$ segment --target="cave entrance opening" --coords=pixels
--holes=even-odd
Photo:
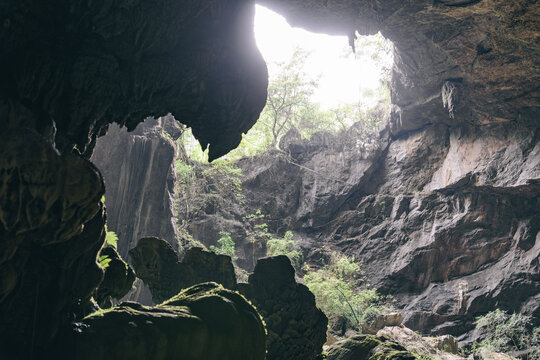
[[[393,44],[379,33],[371,36],[358,36],[354,42],[355,52],[348,36],[335,36],[310,32],[303,29],[290,26],[284,17],[260,5],[256,5],[254,33],[257,45],[268,66],[269,74],[269,89],[267,103],[254,127],[245,135],[239,147],[225,156],[225,160],[235,160],[260,153],[270,149],[279,148],[279,141],[290,131],[298,131],[297,136],[308,140],[313,134],[322,131],[336,132],[346,131],[352,126],[362,129],[365,138],[373,138],[388,120],[390,105],[389,81],[393,59]],[[205,162],[208,157],[188,131],[184,136],[184,142],[187,152],[193,160]]]

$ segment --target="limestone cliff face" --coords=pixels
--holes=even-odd
[[[540,155],[540,126],[522,127],[512,123],[479,127],[465,126],[432,125],[392,138],[384,131],[378,146],[359,146],[350,132],[337,135],[318,133],[310,140],[295,140],[287,144],[282,153],[272,152],[238,162],[245,175],[243,185],[246,192],[246,214],[262,209],[271,230],[278,234],[291,229],[309,261],[317,262],[326,257],[329,250],[338,250],[362,261],[364,270],[373,285],[396,299],[396,304],[403,312],[405,325],[426,333],[463,335],[461,340],[467,341],[474,317],[498,307],[511,311],[521,311],[540,319]],[[201,216],[208,222],[213,219],[228,230],[227,224],[235,224],[231,206]],[[242,247],[246,238],[232,226],[230,231],[237,234],[238,245]],[[193,227],[193,235],[198,238],[197,228]]]
[[[176,236],[173,215],[173,197],[175,174],[174,164],[175,152],[174,142],[181,134],[181,129],[174,119],[170,116],[157,119],[148,118],[131,133],[113,124],[109,128],[107,135],[98,139],[93,155],[91,159],[103,175],[105,184],[105,200],[108,210],[107,224],[110,231],[115,231],[119,238],[118,251],[124,259],[128,259],[128,251],[135,246],[140,237],[155,236],[164,239],[177,249]]]

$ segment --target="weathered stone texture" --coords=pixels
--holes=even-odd
[[[298,151],[293,155],[264,154],[238,163],[245,175],[243,186],[247,193],[247,214],[261,208],[270,229],[278,235],[286,230],[292,230],[307,259],[314,262],[325,258],[325,249],[339,250],[362,261],[364,270],[372,285],[395,298],[407,326],[426,333],[464,335],[472,329],[474,317],[497,307],[512,311],[522,311],[538,319],[540,308],[537,295],[540,290],[539,239],[540,233],[539,134],[539,128],[524,128],[515,123],[482,127],[467,126],[451,127],[438,124],[388,140],[388,146],[373,149],[371,154],[364,156],[360,150],[350,146],[355,141],[339,135],[327,136],[327,142],[299,140],[288,146]],[[212,216],[217,218],[229,216],[226,209],[218,209]]]
[[[136,303],[124,303],[112,309],[99,311],[84,318],[81,322],[75,323],[72,331],[65,333],[59,345],[60,359],[93,359],[174,360],[235,360],[239,359],[252,360],[265,360],[265,330],[262,320],[254,308],[239,294],[226,290],[214,283],[205,283],[187,289],[165,302],[155,307],[146,307]]]
[[[366,335],[356,335],[341,341],[337,342],[330,346],[327,352],[327,360],[388,360],[392,359],[411,360],[417,359],[417,357],[408,351],[402,346],[382,336]]]
[[[534,0],[507,1],[503,0],[461,1],[350,1],[264,0],[260,3],[284,15],[291,24],[319,32],[329,32],[352,36],[356,29],[361,35],[373,34],[379,31],[395,43],[395,61],[392,80],[392,100],[393,106],[391,128],[393,134],[398,134],[423,127],[428,124],[441,123],[452,125],[463,123],[482,125],[516,121],[529,122],[539,114],[540,93],[537,85],[540,81],[538,58],[540,51],[538,19],[540,15],[540,5]]]
[[[25,358],[37,353],[55,337],[60,327],[67,325],[74,315],[82,311],[81,305],[89,300],[103,276],[103,271],[96,263],[96,258],[104,240],[105,211],[99,201],[104,191],[102,179],[98,171],[89,161],[70,154],[59,156],[53,147],[39,135],[31,131],[6,131],[0,135],[0,253],[0,356],[14,349],[14,358]],[[32,340],[33,346],[27,346]]]
[[[129,253],[133,266],[138,277],[142,279],[149,287],[152,294],[153,302],[160,303],[175,295],[181,290],[199,283],[212,281],[220,284],[229,289],[236,289],[236,279],[234,269],[230,257],[209,252],[199,248],[189,248],[179,262],[178,255],[168,243],[158,238],[143,238],[138,243]]]
[[[158,119],[148,118],[132,132],[120,128],[115,124],[110,124],[108,134],[98,139],[91,159],[103,175],[106,190],[105,195],[105,202],[109,211],[107,221],[109,231],[113,231],[119,236],[118,249],[121,256],[126,259],[129,251],[141,237],[153,236],[165,239],[174,247],[178,248],[174,223],[173,206],[173,199],[175,175],[175,141],[181,134],[182,130],[171,115]]]
[[[266,324],[268,333],[267,343],[268,349],[267,360],[285,360],[289,359],[306,360],[317,359],[321,353],[322,347],[326,340],[326,333],[328,320],[321,310],[316,307],[314,296],[305,285],[295,282],[295,271],[286,255],[259,259],[253,273],[249,277],[249,284],[239,284],[239,291],[254,304],[262,316]]]

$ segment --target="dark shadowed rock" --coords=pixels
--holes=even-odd
[[[192,129],[204,149],[210,143],[210,158],[214,159],[228,152],[239,144],[241,137],[256,121],[266,99],[267,73],[265,64],[256,46],[253,31],[254,6],[252,2],[245,0],[214,3],[209,1],[185,2],[159,1],[151,4],[143,2],[95,3],[61,1],[54,4],[34,0],[2,1],[1,11],[4,30],[0,38],[3,56],[0,62],[0,116],[7,127],[29,127],[53,138],[60,152],[71,152],[75,144],[77,151],[90,157],[95,141],[106,125],[115,122],[132,130],[148,116],[163,116],[170,113]]]
[[[142,279],[149,287],[152,294],[153,302],[161,303],[181,290],[193,285],[204,282],[213,281],[221,284],[229,289],[236,289],[236,279],[233,266],[230,257],[209,252],[199,248],[191,248],[187,250],[182,260],[178,261],[178,256],[170,245],[162,239],[154,238],[142,238],[138,243],[129,253],[133,266],[138,277]]]
[[[298,360],[314,360],[321,354],[323,345],[326,341],[327,317],[316,307],[315,298],[306,286],[295,281],[295,271],[286,255],[266,258],[259,259],[255,268],[254,273],[249,276],[249,284],[239,284],[239,291],[253,303],[262,316],[266,324],[268,333],[267,343],[269,360],[293,359]]]
[[[314,297],[307,287],[295,281],[295,273],[289,259],[284,256],[260,259],[255,267],[255,271],[249,278],[249,283],[237,284],[230,257],[205,251],[199,248],[191,248],[187,250],[182,260],[178,262],[176,254],[169,244],[160,239],[152,238],[140,239],[137,246],[129,252],[137,275],[150,287],[154,301],[161,302],[168,296],[196,283],[212,280],[221,282],[226,288],[239,291],[255,306],[265,321],[268,333],[267,342],[269,360],[289,359],[312,360],[321,354],[322,346],[326,340],[327,318],[316,306]]]
[[[62,359],[89,359],[175,360],[263,360],[265,356],[265,330],[262,320],[254,308],[241,296],[214,283],[205,283],[187,289],[158,306],[148,307],[135,303],[124,303],[111,309],[98,311],[75,324],[71,332],[64,334],[58,355]]]
[[[106,125],[115,122],[133,129],[147,116],[172,113],[188,125],[204,147],[210,144],[210,158],[216,158],[237,146],[242,136],[255,122],[265,102],[267,82],[266,66],[256,46],[253,34],[254,7],[252,1],[156,1],[151,3],[142,1],[67,1],[5,0],[0,2],[0,177],[0,352],[13,348],[20,350],[14,357],[19,359],[36,357],[54,339],[60,326],[69,324],[99,284],[103,275],[96,262],[97,254],[103,243],[105,219],[100,203],[104,188],[100,173],[86,158],[90,157],[97,136],[102,135]]]
[[[114,248],[110,247],[104,247],[99,254],[99,258],[107,263],[103,280],[96,292],[95,299],[101,308],[107,308],[112,306],[112,299],[118,300],[125,296],[131,289],[132,285],[135,280],[135,274],[132,268],[122,259]]]
[[[89,161],[70,154],[59,155],[47,141],[33,131],[15,132],[0,131],[0,354],[14,350],[13,357],[18,359],[27,358],[41,351],[57,334],[61,327],[69,324],[75,314],[80,314],[84,305],[90,298],[103,277],[103,270],[96,264],[96,257],[104,241],[105,212],[100,200],[104,190],[102,179],[98,171]],[[28,346],[32,338],[33,347]]]

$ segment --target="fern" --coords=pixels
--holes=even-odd
[[[105,224],[106,235],[105,240],[105,244],[110,246],[117,250],[118,237],[116,233],[112,231],[108,231],[107,227]]]
[[[106,269],[109,265],[112,259],[107,255],[103,255],[99,257],[98,260],[99,265],[104,269]]]

